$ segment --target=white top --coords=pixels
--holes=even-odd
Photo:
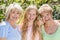
[[[27,38],[27,40],[31,40],[32,36],[32,27],[28,27],[28,30],[26,34]]]
[[[35,39],[33,40],[39,40],[39,36],[38,32],[35,36]]]
[[[27,38],[27,40],[32,40],[32,27],[28,27],[28,30],[26,34]],[[40,34],[36,33],[34,40],[39,40],[39,35]]]

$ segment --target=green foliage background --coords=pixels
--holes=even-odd
[[[47,3],[48,4],[52,7],[54,11],[53,14],[53,19],[59,20],[60,18],[60,0],[0,0],[0,22],[4,20],[5,20],[5,13],[6,9],[8,6],[10,4],[15,2],[20,4],[25,11],[25,8],[29,6],[31,4],[35,4],[37,7],[38,8],[43,4]],[[23,16],[20,17],[23,18]]]

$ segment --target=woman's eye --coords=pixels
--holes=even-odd
[[[34,15],[34,14],[33,13],[33,15]]]
[[[35,15],[37,14],[32,14]]]
[[[14,13],[15,13],[15,11],[11,12]]]

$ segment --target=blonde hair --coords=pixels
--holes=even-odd
[[[52,14],[53,10],[48,4],[44,4],[38,9],[40,10],[38,10],[40,14],[45,11],[46,12],[51,12]]]
[[[20,13],[22,13],[22,11],[23,11],[21,6],[17,3],[12,3],[14,4],[10,4],[6,10],[6,19],[7,21],[10,14],[10,12],[13,8],[17,8],[15,9],[19,10]]]
[[[35,9],[36,10],[36,14],[38,17],[38,11],[36,6],[34,5],[30,5],[30,6],[26,8],[25,13],[24,20],[22,28],[22,40],[26,40],[26,34],[28,26],[28,25],[27,15],[26,17],[27,13],[28,12],[32,9]],[[34,40],[34,38],[36,34],[36,32],[39,32],[40,35],[40,32],[38,30],[39,27],[36,25],[37,18],[37,16],[33,22],[33,25],[32,30],[33,28],[32,32],[33,31],[31,35],[32,35],[32,40]]]
[[[33,5],[29,5],[26,9],[27,10],[31,8],[32,9],[36,9],[37,11],[37,7],[36,6],[32,4]]]

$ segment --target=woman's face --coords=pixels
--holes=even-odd
[[[46,12],[42,12],[44,13],[41,13],[42,19],[44,23],[47,21],[49,21],[52,17],[51,18],[51,13]]]
[[[27,17],[28,21],[34,21],[37,15],[36,14],[36,10],[35,9],[31,9],[27,14]]]
[[[11,10],[9,18],[11,21],[15,22],[19,19],[20,15],[19,11],[18,10],[14,8],[14,9]]]

